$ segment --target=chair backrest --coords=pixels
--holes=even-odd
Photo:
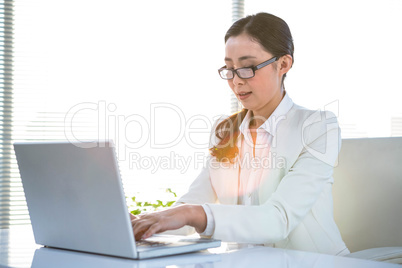
[[[402,137],[386,138],[343,139],[338,164],[334,170],[334,176],[335,182],[333,187],[334,207],[334,216],[345,243],[352,252],[370,248],[393,246],[402,246]]]

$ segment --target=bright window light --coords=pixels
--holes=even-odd
[[[245,15],[264,11],[279,16],[287,22],[292,32],[295,46],[295,63],[287,78],[286,88],[295,103],[314,109],[328,109],[333,111],[337,114],[342,130],[342,138],[402,136],[402,107],[400,103],[402,92],[401,68],[402,56],[398,49],[402,46],[401,26],[402,22],[402,2],[394,0],[374,1],[375,0],[331,1],[308,0],[304,1],[289,0],[281,1],[267,1],[247,0],[245,4]]]

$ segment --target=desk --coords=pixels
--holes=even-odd
[[[399,265],[348,258],[315,253],[264,247],[242,249],[237,251],[223,252],[218,249],[207,251],[139,261],[81,253],[70,251],[46,248],[36,245],[33,238],[32,229],[25,227],[13,227],[9,229],[0,230],[0,268],[9,267],[30,267],[34,268],[45,267],[56,267],[61,268],[65,267],[78,268],[82,267],[89,268],[93,267],[100,268],[107,267],[118,268],[167,267],[165,266],[184,267],[249,267],[294,268],[303,267],[310,268],[314,267],[327,268],[374,268],[401,267]]]

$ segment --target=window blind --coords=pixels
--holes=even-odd
[[[234,22],[244,17],[244,0],[232,0],[232,22]],[[242,109],[242,107],[241,103],[237,100],[236,96],[232,93],[231,92],[230,104],[231,110],[231,114],[237,112]]]
[[[21,204],[18,199],[21,197],[21,186],[14,178],[14,174],[12,156],[13,156],[12,139],[13,94],[12,86],[13,84],[13,1],[4,0],[0,2],[0,78],[1,89],[0,87],[0,228],[7,227],[11,221],[18,217],[19,210]],[[11,206],[16,206],[15,210],[10,209]]]

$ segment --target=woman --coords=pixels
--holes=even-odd
[[[332,113],[308,110],[293,103],[285,90],[284,80],[293,63],[293,41],[288,25],[281,19],[268,13],[260,13],[236,21],[226,33],[225,66],[219,70],[220,77],[228,81],[230,87],[244,107],[243,110],[221,121],[214,130],[216,138],[211,147],[211,155],[205,168],[192,184],[187,194],[180,198],[177,203],[182,204],[168,210],[144,215],[137,217],[132,216],[133,229],[137,239],[146,238],[156,233],[180,228],[186,225],[193,227],[199,234],[230,242],[243,243],[317,252],[336,255],[345,255],[349,252],[343,241],[333,218],[332,197],[333,167],[340,149],[340,133],[336,118]]]

